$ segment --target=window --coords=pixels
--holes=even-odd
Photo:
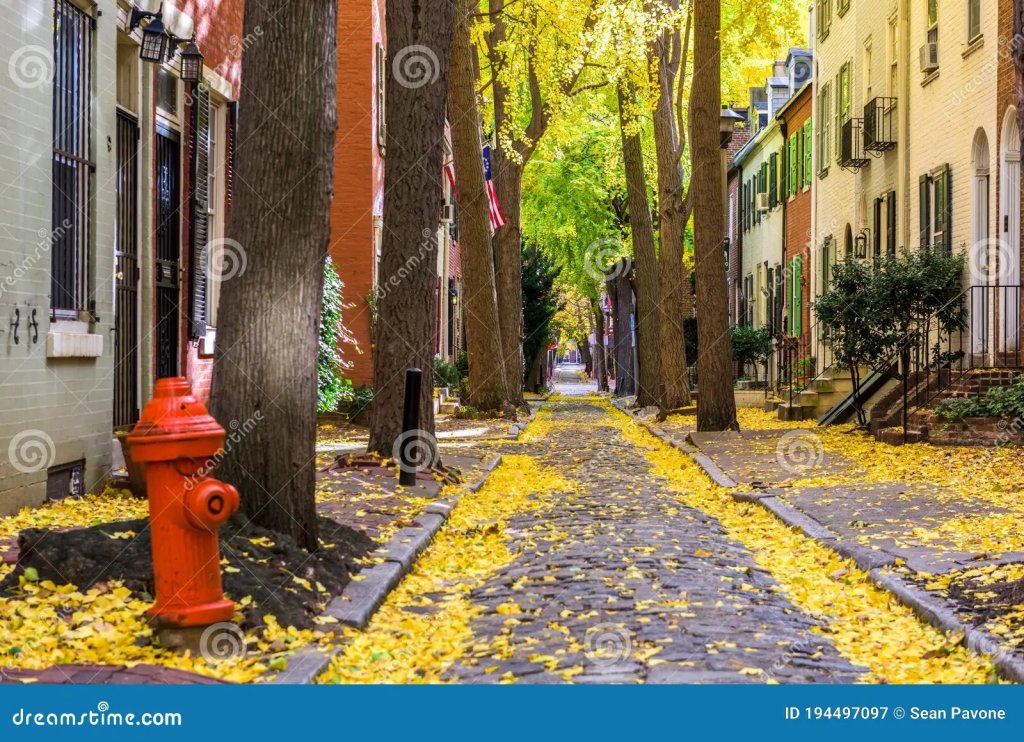
[[[836,136],[837,140],[836,151],[837,158],[841,156],[841,139],[842,127],[851,117],[851,62],[847,61],[841,68],[837,76],[836,107]]]
[[[832,16],[832,0],[817,0],[817,32],[819,40],[824,40],[828,35],[830,28]]]
[[[156,107],[159,113],[169,119],[177,120],[177,114],[178,98],[177,94],[178,86],[178,80],[170,70],[165,67],[159,67],[156,71]]]
[[[896,255],[897,229],[896,190],[890,190],[886,196],[886,247],[887,255],[892,256]]]
[[[887,86],[887,96],[894,99],[897,95],[898,89],[898,62],[899,56],[898,17],[894,16],[889,20],[888,31],[888,58],[889,64]]]
[[[92,14],[82,10],[69,0],[55,0],[54,35],[52,205],[51,310],[68,314],[88,309],[89,281],[89,257],[92,229],[90,214],[95,166],[93,159],[93,72],[95,20]]]
[[[379,42],[376,46],[376,63],[375,92],[377,112],[376,123],[376,133],[378,145],[382,152],[386,146],[386,120],[385,116],[386,108],[386,53],[383,46]]]
[[[938,39],[938,0],[928,0],[927,13],[927,43],[937,43]]]
[[[968,32],[967,37],[968,43],[981,36],[981,0],[967,0],[967,28]]]
[[[873,99],[872,78],[873,80],[872,60],[873,44],[870,36],[865,42],[863,54],[863,97],[862,99],[865,103]]]
[[[931,173],[920,176],[919,184],[919,207],[920,241],[922,247],[931,246],[940,247],[946,250],[952,250],[952,195],[951,172],[950,165],[946,164]]]
[[[840,17],[846,16],[845,15],[849,9],[851,0],[837,0],[837,15]]]
[[[818,137],[820,172],[823,176],[827,172],[831,158],[831,92],[830,83],[826,82],[822,84],[821,90],[819,94],[819,111],[821,115]]]

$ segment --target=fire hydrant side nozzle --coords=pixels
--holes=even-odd
[[[234,603],[225,598],[222,590],[218,530],[239,507],[239,494],[234,487],[209,476],[213,457],[223,450],[225,431],[208,412],[204,404],[194,397],[188,379],[177,377],[157,380],[153,397],[146,405],[128,440],[134,459],[145,463],[156,601],[148,612],[154,623],[161,627],[193,627],[231,620],[234,614]]]

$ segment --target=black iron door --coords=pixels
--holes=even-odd
[[[180,299],[179,276],[180,244],[180,137],[172,131],[159,129],[156,138],[156,219],[155,251],[156,321],[155,335],[156,343],[156,369],[158,378],[179,376],[179,309]]]
[[[119,111],[117,115],[117,149],[115,275],[115,351],[113,424],[115,429],[130,428],[138,420],[138,373],[139,365],[138,342],[138,288],[139,278],[138,255],[138,150],[139,127],[135,118]]]

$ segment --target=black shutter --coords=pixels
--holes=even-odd
[[[919,237],[920,243],[920,247],[925,248],[930,247],[931,237],[930,192],[930,177],[927,175],[921,175],[919,182],[919,216],[920,232]]]
[[[873,257],[878,258],[881,254],[881,213],[882,199],[879,197],[874,200],[873,211],[873,233],[872,237],[873,247]]]
[[[224,205],[225,207],[224,224],[227,225],[233,201],[233,189],[237,132],[238,114],[238,103],[233,101],[227,104],[227,120],[225,150]]]
[[[190,293],[190,337],[194,339],[205,336],[207,312],[207,247],[209,240],[209,184],[210,108],[209,92],[198,86],[195,98],[193,122],[192,171],[193,185],[190,263],[191,282]]]
[[[897,223],[896,212],[896,194],[895,190],[890,190],[886,196],[887,236],[886,247],[888,255],[894,256],[896,252],[896,227]]]

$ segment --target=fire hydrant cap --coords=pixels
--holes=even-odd
[[[209,413],[205,405],[193,395],[191,386],[185,377],[157,379],[153,397],[145,406],[138,421],[127,439],[134,459],[141,462],[149,461],[172,460],[181,456],[211,456],[223,447],[225,431]],[[166,444],[174,444],[174,451],[166,451]]]

